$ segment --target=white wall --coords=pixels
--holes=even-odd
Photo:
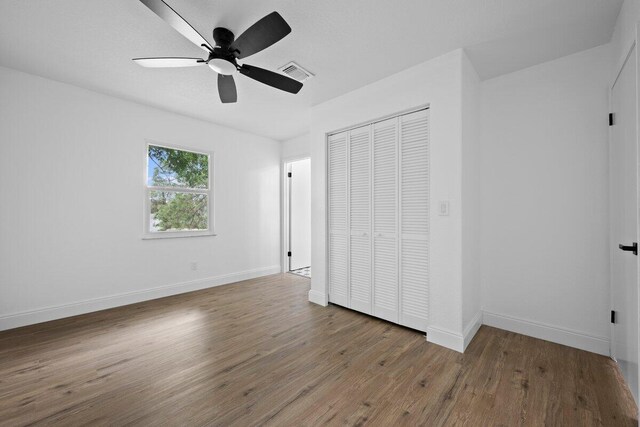
[[[483,132],[481,174],[482,178],[481,253],[484,319],[485,323],[608,355],[609,325],[608,159],[608,87],[610,72],[610,46],[606,45],[487,81],[482,83],[482,120]]]
[[[479,76],[465,53],[462,58],[462,159],[462,269],[462,316],[463,334],[465,338],[465,348],[481,324],[482,318],[481,268],[480,264],[481,244],[481,187],[480,164],[481,140],[481,89]]]
[[[279,196],[280,144],[275,141],[140,105],[0,67],[0,237],[0,329],[238,280],[280,271]],[[176,239],[142,240],[144,139],[214,151],[215,220],[217,236]],[[190,261],[198,261],[198,271],[190,271]]]
[[[327,304],[326,250],[326,133],[430,103],[431,139],[431,242],[430,327],[427,334],[428,339],[456,349],[462,350],[461,275],[461,113],[461,65],[463,53],[458,50],[419,65],[316,106],[312,110],[311,148],[312,155],[312,265],[314,269],[309,299],[319,304]],[[437,200],[448,200],[450,204],[450,216],[437,216]]]
[[[305,133],[296,137],[281,142],[281,156],[283,160],[290,159],[298,159],[306,157],[310,157],[311,153],[311,139],[309,133]]]
[[[640,0],[625,0],[621,8],[612,37],[611,43],[613,51],[613,58],[611,70],[611,82],[620,69],[636,37],[636,27],[638,22],[640,22]]]

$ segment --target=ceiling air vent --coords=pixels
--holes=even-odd
[[[294,62],[291,62],[277,69],[280,70],[279,71],[292,78],[300,82],[303,82],[314,76],[312,73],[306,70],[299,65]]]

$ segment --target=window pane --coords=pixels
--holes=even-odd
[[[159,191],[150,191],[150,220],[149,224],[150,232],[181,231],[200,231],[208,229],[208,196],[204,194]]]
[[[208,173],[208,155],[186,151],[150,145],[148,146],[148,168],[147,173],[149,186],[165,186],[203,189],[207,189],[209,180]]]

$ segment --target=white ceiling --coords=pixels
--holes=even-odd
[[[212,27],[225,26],[238,35],[259,18],[277,9],[294,31],[277,44],[245,60],[249,64],[274,70],[292,59],[315,74],[297,96],[282,92],[241,76],[235,77],[238,88],[238,104],[222,104],[218,99],[215,73],[206,67],[175,69],[145,69],[133,63],[130,58],[145,56],[202,56],[202,50],[185,39],[139,2],[132,0],[1,0],[0,5],[0,65],[20,70],[280,140],[304,133],[309,127],[310,107],[457,48],[465,47],[482,78],[489,78],[609,42],[622,0],[237,0],[166,0],[210,41]]]

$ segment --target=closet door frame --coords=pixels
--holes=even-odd
[[[346,132],[346,145],[347,189],[346,214],[347,230],[351,230],[350,217],[350,184],[349,180],[350,162],[350,130],[370,126],[372,134],[374,125],[379,122],[394,118],[399,120],[400,116],[431,109],[429,103],[393,113],[374,119],[354,124],[325,133],[325,177],[327,177],[325,184],[325,256],[326,261],[325,266],[325,291],[328,303],[335,303],[335,301],[331,301],[330,288],[330,211],[330,198],[328,172],[330,167],[329,138],[334,135]],[[401,188],[399,178],[401,165],[400,156],[400,127],[398,122],[397,127],[397,160],[397,172],[398,185],[397,194],[398,202],[396,207],[397,223],[396,227],[398,231],[396,244],[398,257],[398,321],[400,321],[402,316],[400,299],[401,271],[399,256],[401,236],[400,224],[401,220],[400,200]],[[370,237],[370,258],[373,258],[373,213],[373,202],[371,193],[370,204]],[[347,270],[348,283],[350,283],[350,258],[349,254],[350,244],[347,244]],[[337,304],[350,308],[350,286],[347,286],[347,304]],[[374,272],[373,265],[371,265],[371,282],[373,288]],[[371,295],[372,309],[374,304],[373,289]],[[374,173],[371,165],[370,174]],[[373,145],[372,138],[369,144]],[[426,261],[430,263],[431,257]],[[373,186],[369,186],[371,192]],[[432,122],[429,121],[429,128]]]

